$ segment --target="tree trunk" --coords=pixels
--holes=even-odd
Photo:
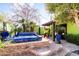
[[[79,26],[79,21],[77,12],[74,12],[74,19],[77,26],[78,28]]]
[[[3,22],[3,30],[6,30],[6,24],[7,23]]]
[[[30,32],[34,32],[34,27],[30,27]]]
[[[25,24],[22,24],[23,28],[23,32],[27,31],[25,29]]]

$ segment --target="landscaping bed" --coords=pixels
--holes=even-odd
[[[13,49],[3,48],[5,49],[0,49],[0,55],[3,56],[32,56],[36,55],[31,52],[30,51],[28,48],[24,49],[15,49],[17,50]]]
[[[38,48],[39,46],[39,48],[47,46],[49,46],[49,41],[36,41],[34,42],[30,42],[18,43],[5,45],[4,48],[0,48],[0,56],[35,56],[35,54],[31,52],[32,48],[35,47],[33,48]]]
[[[12,44],[8,44],[3,47],[5,48],[0,48],[0,56],[51,56],[52,55],[53,56],[57,54],[58,52],[63,50],[62,45],[54,43],[53,41],[50,41],[46,39],[46,40],[39,41],[31,42],[18,43]]]
[[[20,45],[9,45],[11,46],[8,45],[3,48],[0,48],[0,55],[3,56],[20,56],[21,54],[21,56],[25,55],[29,56],[28,55],[30,56],[31,54],[33,57],[34,54],[30,52],[30,49],[28,45],[24,44]]]

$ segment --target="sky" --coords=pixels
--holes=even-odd
[[[33,4],[34,3],[30,4],[35,7],[38,11],[41,16],[40,23],[42,24],[47,22],[50,21],[50,15],[45,8],[45,4],[43,3],[37,3]],[[10,3],[0,3],[0,13],[5,13],[6,15],[10,15],[12,11],[11,6],[13,5]]]

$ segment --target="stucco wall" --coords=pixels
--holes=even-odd
[[[79,29],[76,25],[75,23],[69,22],[67,24],[67,33],[72,34],[79,34]]]

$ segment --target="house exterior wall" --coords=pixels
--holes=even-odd
[[[68,22],[67,25],[67,33],[70,34],[79,34],[79,29],[76,25],[76,24],[72,22]]]

